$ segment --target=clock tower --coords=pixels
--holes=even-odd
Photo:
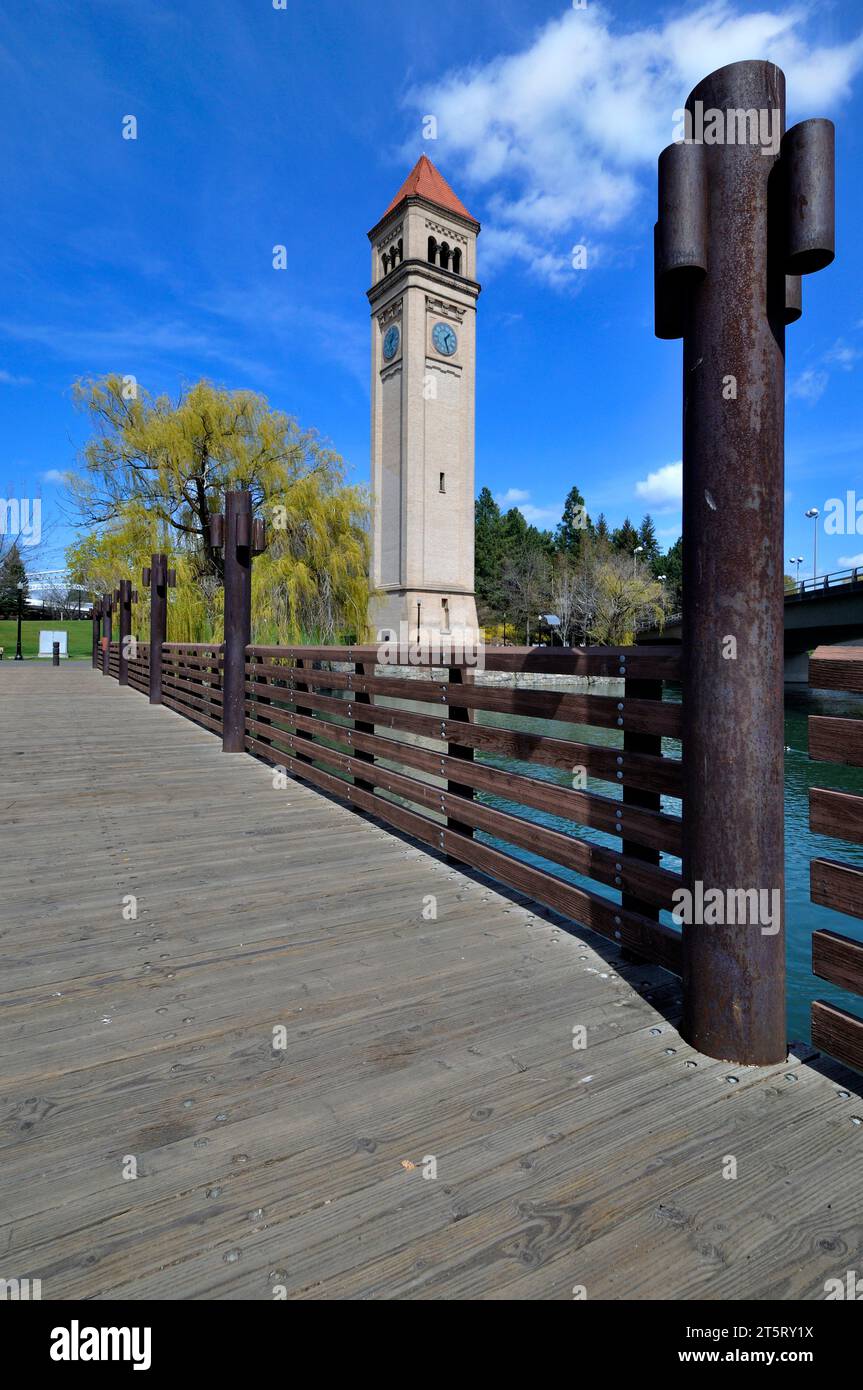
[[[386,628],[414,640],[418,629],[434,638],[452,633],[452,640],[478,640],[474,587],[474,451],[476,302],[481,288],[476,280],[476,242],[480,226],[424,154],[369,235],[372,249],[372,286],[368,292],[372,322],[371,465],[373,504],[372,587],[378,592],[370,613],[375,635]]]

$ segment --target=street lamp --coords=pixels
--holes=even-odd
[[[799,569],[800,565],[803,561],[803,557],[789,557],[789,564],[796,566],[795,584],[799,590]]]
[[[813,582],[817,576],[817,520],[820,514],[818,508],[811,508],[805,511],[805,517],[813,520],[814,526],[813,534],[814,548],[813,571]]]
[[[638,545],[633,551],[633,576],[635,577],[637,573],[637,558],[638,554],[643,552],[644,548],[644,545]]]
[[[19,580],[16,585],[18,596],[17,629],[17,638],[15,658],[16,661],[23,659],[22,650],[22,621],[23,601],[24,585],[23,581]]]

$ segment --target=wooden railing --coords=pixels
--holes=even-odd
[[[814,1000],[811,1009],[812,1043],[847,1065],[863,1072],[863,1018],[825,1001]],[[815,976],[863,997],[863,943],[830,930],[818,930],[812,936],[812,969]],[[858,918],[863,918],[863,868],[827,858],[815,858],[810,865],[810,893],[813,903]],[[863,767],[863,719],[829,716],[809,716],[809,753],[812,760]],[[863,795],[822,788],[810,789],[810,829],[815,832],[863,845]],[[810,657],[809,680],[811,687],[863,695],[863,648],[820,647]]]
[[[222,732],[222,657],[220,644],[198,644],[164,643],[162,647],[162,703],[215,732]]]
[[[681,795],[681,761],[662,755],[661,738],[680,738],[681,705],[662,700],[663,682],[679,678],[678,649],[510,649],[486,651],[486,671],[567,676],[603,676],[623,683],[620,693],[600,694],[488,684],[468,667],[407,668],[377,664],[377,648],[250,647],[246,649],[246,748],[255,754],[456,859],[481,870],[677,973],[680,969],[680,933],[658,921],[660,908],[670,909],[680,877],[659,865],[661,852],[680,855],[681,819],[660,809],[661,796]],[[615,889],[616,902],[511,854],[510,846]],[[573,740],[571,725],[588,725],[619,733],[614,746]],[[620,848],[602,846],[572,832],[573,823],[620,839]],[[585,790],[588,776],[620,788],[618,796]],[[523,815],[533,810],[557,818],[559,829]],[[541,770],[566,770],[567,783]],[[526,718],[538,723],[527,730],[512,723]],[[478,832],[509,848],[476,838]],[[505,802],[515,810],[494,805],[489,798]]]
[[[108,671],[110,676],[117,678],[119,671],[119,641],[111,641],[109,644]]]
[[[130,655],[128,666],[128,684],[141,693],[149,695],[150,648],[148,643],[136,642]]]

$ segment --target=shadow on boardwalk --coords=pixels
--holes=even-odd
[[[756,1072],[697,1057],[676,1034],[677,985],[658,968],[623,965],[605,941],[598,947],[300,784],[274,791],[272,770],[244,755],[224,756],[215,736],[82,666],[0,665],[2,1051],[5,1075],[0,1114],[2,1277],[41,1278],[43,1298],[271,1298],[278,1284],[292,1297],[571,1298],[577,1284],[592,1298],[824,1298],[824,1282],[861,1263],[861,1102],[840,1069],[792,1062]],[[737,1180],[722,1178],[726,1155],[737,1158]],[[573,1028],[587,1029],[587,1049],[573,1050]],[[437,921],[422,916],[430,895],[437,899]],[[422,1176],[432,1156],[438,1177]]]

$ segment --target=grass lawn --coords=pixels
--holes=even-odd
[[[68,655],[70,659],[91,659],[92,621],[88,619],[66,621],[56,620],[29,620],[25,618],[22,622],[22,652],[25,659],[38,658],[39,634],[40,630],[66,631],[68,635]],[[5,648],[3,660],[11,660],[15,657],[17,629],[17,619],[0,619],[0,647]]]

